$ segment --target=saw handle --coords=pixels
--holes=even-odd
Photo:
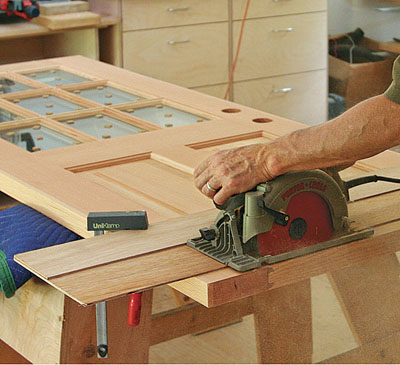
[[[260,199],[258,201],[258,206],[271,215],[275,218],[275,223],[282,226],[286,226],[288,223],[290,219],[289,215],[285,214],[285,213],[274,210],[266,206],[265,205],[264,200]]]

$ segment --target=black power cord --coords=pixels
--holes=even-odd
[[[368,183],[374,182],[381,181],[396,183],[400,183],[400,179],[381,176],[375,175],[370,175],[372,176],[368,176],[357,178],[347,181],[344,182],[345,189],[348,190],[354,187]]]

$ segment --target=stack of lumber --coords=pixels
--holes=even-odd
[[[87,1],[63,1],[62,2],[48,3],[40,3],[40,11],[41,15],[33,20],[36,23],[44,26],[51,30],[67,29],[72,28],[78,28],[90,26],[95,26],[100,24],[101,17],[100,15],[89,11],[89,6]]]

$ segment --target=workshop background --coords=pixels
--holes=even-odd
[[[391,66],[395,57],[400,51],[400,26],[400,1],[350,0],[281,0],[287,3],[283,12],[274,13],[259,0],[253,0],[244,22],[245,0],[90,0],[86,1],[74,1],[76,9],[71,4],[59,12],[50,7],[38,17],[31,20],[4,16],[0,21],[1,64],[78,54],[110,63],[136,72],[310,125],[323,123],[360,101],[384,91],[390,84]],[[228,326],[193,335],[189,335],[152,346],[150,352],[150,363],[213,363],[257,363],[257,352],[252,315]],[[318,362],[357,347],[357,341],[354,337],[327,276],[323,275],[311,279],[313,293],[325,293],[312,296],[313,312],[318,313],[313,325],[314,349],[313,362]],[[348,44],[348,35],[361,28],[363,34],[360,45],[370,49],[377,60],[351,63],[337,57],[337,44]],[[172,296],[169,287],[155,289],[154,313],[191,301],[186,296]],[[263,32],[268,27],[281,35],[278,40]],[[300,28],[297,38],[288,38],[284,35]],[[46,1],[42,5],[59,4],[64,1]],[[351,38],[349,50],[356,45]],[[192,16],[190,10],[195,9]]]

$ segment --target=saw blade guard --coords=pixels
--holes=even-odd
[[[243,242],[245,243],[257,235],[271,230],[274,223],[274,218],[266,212],[257,204],[257,200],[263,199],[265,206],[273,210],[286,212],[288,206],[290,202],[297,194],[308,192],[316,194],[322,198],[328,206],[331,217],[334,232],[343,232],[346,228],[346,218],[348,215],[347,200],[342,188],[333,177],[321,170],[308,170],[310,171],[288,173],[258,186],[257,191],[246,193],[246,197],[245,211],[243,219]]]

